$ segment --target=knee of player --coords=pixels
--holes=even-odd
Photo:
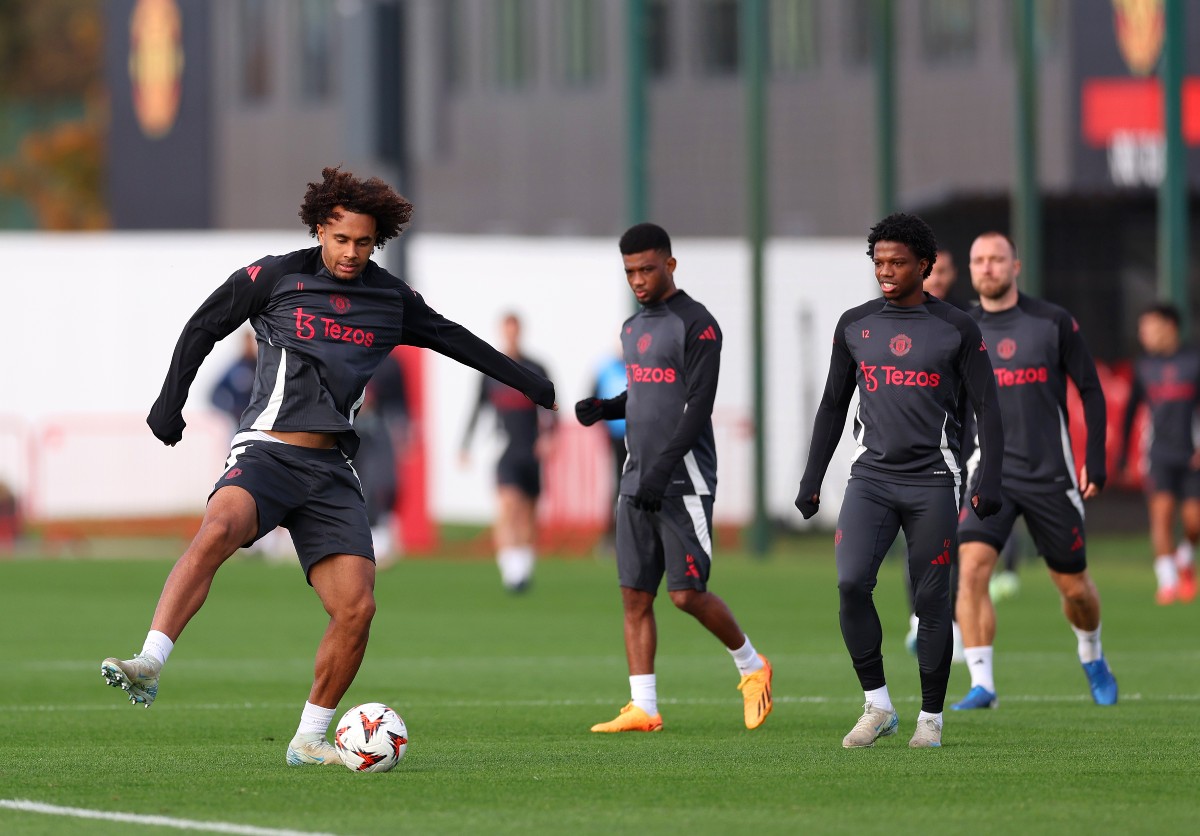
[[[344,600],[340,600],[334,603],[331,614],[333,618],[345,626],[365,630],[369,627],[376,612],[376,604],[372,593],[362,595],[346,596]]]
[[[701,605],[705,593],[690,589],[683,589],[679,590],[671,590],[669,594],[671,601],[677,608],[684,612],[691,613]]]
[[[875,580],[865,576],[856,576],[852,577],[840,577],[838,581],[838,588],[840,596],[843,600],[850,599],[866,599],[870,597],[875,586]]]

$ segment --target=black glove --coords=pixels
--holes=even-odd
[[[819,508],[819,492],[801,484],[801,486],[794,504],[801,513],[804,519],[809,519],[815,515]]]
[[[999,512],[1002,507],[1002,501],[998,495],[991,495],[982,491],[972,496],[971,503],[974,512],[979,519],[983,519]]]
[[[575,411],[577,419],[583,426],[590,426],[603,419],[603,410],[601,400],[595,397],[582,399],[575,404]]]
[[[153,409],[147,419],[147,423],[155,436],[167,446],[173,446],[182,439],[182,434],[186,424],[181,415],[177,415],[166,418],[159,417]]]
[[[669,476],[664,476],[655,471],[651,471],[642,478],[637,493],[632,497],[631,502],[635,508],[651,513],[656,513],[661,510],[666,486]]]

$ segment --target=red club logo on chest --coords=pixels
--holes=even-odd
[[[637,341],[636,347],[639,354],[643,354],[650,348],[652,341],[652,335],[648,333],[641,335]]]
[[[889,340],[889,348],[894,355],[900,357],[907,355],[912,347],[912,340],[906,334],[898,334]]]
[[[1008,360],[1014,356],[1017,350],[1017,343],[1011,338],[1003,338],[997,345],[997,353],[1001,359]]]
[[[339,294],[330,295],[330,303],[337,314],[345,314],[350,310],[351,304],[348,298]]]

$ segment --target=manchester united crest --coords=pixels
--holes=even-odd
[[[350,310],[351,304],[349,299],[342,295],[335,294],[330,296],[330,302],[335,312],[339,314],[345,314]]]
[[[647,333],[639,337],[636,346],[639,354],[644,354],[649,348],[652,342],[652,338],[651,334]]]
[[[1011,359],[1016,354],[1017,346],[1015,340],[1008,338],[1004,338],[997,344],[997,353],[999,357],[1005,360]]]
[[[889,341],[889,348],[894,355],[900,357],[907,355],[912,347],[912,340],[906,334],[898,334]]]

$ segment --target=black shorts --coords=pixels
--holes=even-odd
[[[258,510],[258,530],[247,546],[281,525],[289,530],[306,577],[317,562],[331,554],[355,554],[374,561],[372,540],[359,479],[344,455],[337,449],[311,449],[283,443],[235,440],[224,473],[217,481],[210,496],[223,487],[234,485],[249,491]]]
[[[1151,461],[1144,475],[1144,489],[1147,494],[1168,493],[1179,499],[1193,499],[1200,498],[1200,471],[1195,470],[1186,462],[1178,464],[1158,463]]]
[[[713,497],[692,495],[664,497],[660,512],[649,513],[633,507],[630,496],[623,495],[618,498],[616,520],[616,558],[620,586],[655,593],[665,572],[669,591],[690,589],[705,592],[711,567]]]
[[[498,462],[496,474],[497,484],[516,487],[529,498],[537,499],[541,491],[541,472],[540,461],[531,449],[515,449],[508,447],[502,454]]]
[[[981,521],[967,505],[963,508],[958,531],[959,542],[983,541],[1000,552],[1011,533],[1018,515],[1024,515],[1027,528],[1040,554],[1050,569],[1063,574],[1079,574],[1087,568],[1083,501],[1077,488],[1048,493],[1027,491],[1016,491],[1003,486],[1001,511]]]

